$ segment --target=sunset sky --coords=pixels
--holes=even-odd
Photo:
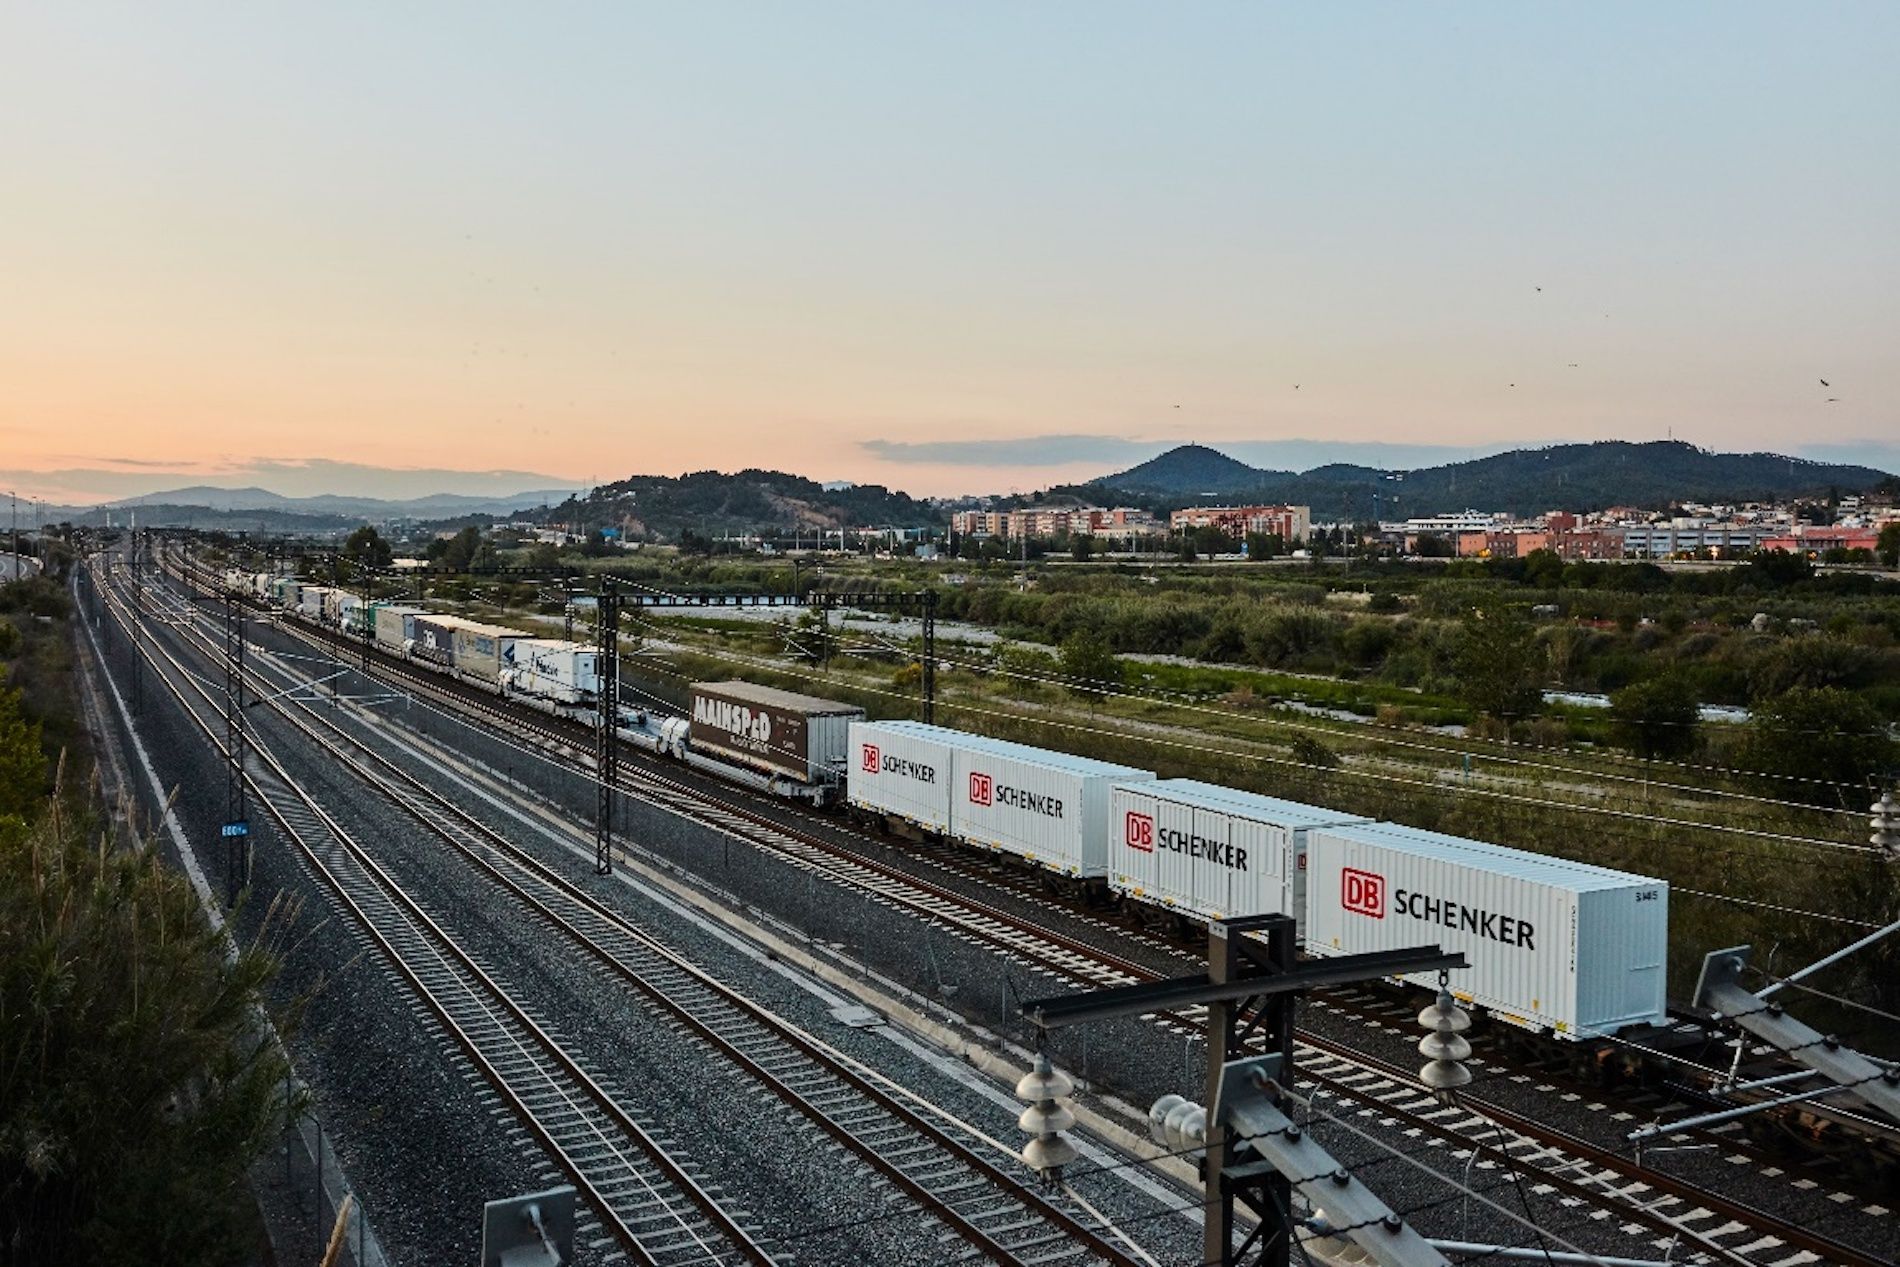
[[[171,4],[8,5],[0,30],[0,477],[21,494],[83,501],[187,483],[262,484],[287,492],[476,491],[756,464],[931,493],[996,491],[1103,473],[1185,440],[1241,446],[1291,440],[1392,444],[1452,459],[1519,443],[1674,435],[1704,445],[1900,463],[1900,6],[1892,4],[1284,5],[1241,3]],[[431,469],[375,479],[357,467]]]

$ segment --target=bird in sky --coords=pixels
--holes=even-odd
[[[1508,384],[1509,387],[1513,388],[1517,385],[1513,382],[1513,383]]]
[[[1826,403],[1837,403],[1840,398],[1827,398]]]
[[[1294,390],[1300,390],[1300,384],[1296,384],[1292,386]]]
[[[1540,285],[1534,288],[1539,293],[1541,293],[1543,288]]]
[[[1832,385],[1825,378],[1821,378],[1818,380],[1823,387],[1828,387]]]
[[[1579,363],[1568,363],[1568,367],[1573,368],[1579,367]]]

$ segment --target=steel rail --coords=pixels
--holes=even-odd
[[[1021,1265],[1032,1251],[1039,1263],[1090,1254],[1117,1267],[1135,1267],[1135,1261],[1092,1228],[876,1084],[816,1040],[708,975],[405,769],[391,764],[375,770],[343,749],[346,744],[373,761],[382,758],[370,745],[303,701],[295,714],[273,698],[269,705],[307,739],[484,871],[489,877],[693,1032],[919,1202],[920,1212],[941,1220],[993,1262]],[[908,1151],[899,1160],[883,1150],[892,1141],[867,1137],[888,1129],[893,1118],[949,1155],[955,1170],[945,1171],[943,1160]],[[942,1188],[967,1189],[973,1172],[1001,1206],[970,1214],[957,1207],[974,1203],[968,1193],[947,1199]],[[813,1074],[870,1102],[875,1117],[830,1101],[839,1088],[812,1083]],[[1017,1220],[1020,1209],[1035,1215],[1076,1247],[1067,1255],[1051,1243],[1055,1238]],[[773,1057],[758,1043],[761,1036],[800,1055],[807,1067],[769,1063]],[[755,1032],[734,1037],[705,1020],[723,1013],[727,1026],[744,1025]],[[255,666],[248,673],[261,686],[270,685]],[[334,742],[317,733],[312,721],[332,731]]]
[[[677,1263],[739,1261],[767,1267],[778,1262],[537,1022],[384,871],[294,777],[258,735],[249,748],[265,774],[247,770],[246,778],[260,801],[485,1078],[568,1175],[622,1247],[641,1264],[662,1267]],[[152,652],[146,652],[153,668],[215,749],[219,738]],[[668,1194],[629,1160],[615,1136],[631,1141],[677,1194]],[[372,915],[365,903],[384,905],[412,927],[392,932]],[[160,653],[209,705],[210,695],[168,650]],[[632,1225],[657,1222],[679,1241],[652,1249],[656,1228],[637,1233]],[[350,862],[361,875],[354,892],[333,862]],[[329,856],[309,839],[315,828],[340,848]],[[658,1199],[659,1215],[648,1202],[629,1206],[628,1197],[644,1189]],[[554,1073],[596,1106],[595,1121]],[[574,1154],[588,1142],[607,1151],[587,1162]],[[558,1129],[547,1121],[549,1107],[558,1107],[571,1119]],[[417,965],[418,947],[427,947],[439,972]],[[462,1015],[444,990],[451,985],[465,997]],[[126,619],[115,596],[108,596],[115,622]],[[544,1104],[522,1082],[541,1081]],[[600,1161],[616,1159],[615,1174],[601,1174]],[[698,1223],[682,1217],[685,1206],[699,1210]],[[616,1181],[633,1185],[618,1193],[607,1191]],[[465,1007],[479,1009],[473,1019],[485,1033],[478,1034]],[[285,794],[300,803],[301,809],[282,804]],[[709,1239],[730,1243],[726,1250],[708,1243]]]
[[[871,890],[934,920],[948,920],[944,906],[967,908],[1013,931],[1001,935],[978,924],[957,923],[958,929],[1011,954],[1027,956],[1083,985],[1125,984],[1158,978],[1153,970],[1062,933],[1048,929],[782,823],[702,789],[646,772],[637,776],[689,801],[716,804],[721,811],[830,855],[842,855],[893,880],[923,890],[933,900],[907,902],[889,891]],[[1467,1106],[1543,1146],[1572,1154],[1571,1163],[1586,1162],[1674,1198],[1696,1204],[1807,1251],[1856,1267],[1892,1267],[1884,1260],[1676,1176],[1650,1170],[1610,1150],[1487,1101],[1466,1097]],[[502,699],[469,687],[467,696],[446,689],[439,675],[424,675],[412,665],[386,656],[383,662],[448,704],[532,728],[535,734],[570,749],[579,747],[548,724],[545,716],[522,707],[518,715],[496,706]],[[1684,1235],[1704,1244],[1706,1253],[1728,1258],[1733,1253],[1648,1207],[1548,1170],[1537,1177],[1579,1198],[1626,1215],[1663,1235]],[[1306,1046],[1407,1086],[1415,1081],[1410,1073],[1335,1040],[1301,1029],[1297,1038]],[[1497,1148],[1413,1113],[1411,1124],[1475,1150]],[[1395,1114],[1395,1107],[1337,1079],[1315,1076],[1314,1083]],[[329,631],[295,626],[309,640],[328,640]],[[1172,1019],[1199,1028],[1197,1013],[1191,1009]],[[1062,955],[1038,954],[1035,941],[1054,946]],[[676,804],[662,806],[694,817],[690,808]],[[701,817],[701,821],[732,831],[732,825]],[[777,841],[753,841],[782,851]]]
[[[704,1019],[725,1012],[727,1024],[744,1023],[798,1054],[825,1077],[842,1084],[950,1155],[965,1173],[973,1171],[1016,1208],[1027,1209],[1106,1262],[1133,1267],[1134,1261],[1090,1227],[987,1159],[863,1075],[811,1037],[708,975],[405,769],[391,765],[378,772],[344,750],[345,744],[376,760],[372,747],[305,705],[300,708],[310,719],[285,715],[311,741],[484,871],[490,878],[698,1036],[918,1200],[923,1211],[943,1221],[995,1262],[1014,1264],[1029,1250],[1046,1250],[1046,1241],[1027,1245],[983,1226],[983,1216],[967,1215],[957,1208],[968,1199],[948,1200],[918,1174],[937,1182],[951,1177],[920,1156],[908,1153],[900,1164],[864,1133],[888,1127],[872,1118],[847,1126],[842,1106],[818,1103],[836,1088],[792,1085],[811,1076],[811,1070],[768,1066],[769,1057]],[[309,720],[331,729],[335,742],[316,733]],[[674,977],[670,987],[655,978]]]

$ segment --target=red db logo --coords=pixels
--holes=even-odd
[[[972,772],[969,777],[969,800],[976,805],[991,806],[993,792],[991,775]]]
[[[1378,919],[1385,918],[1385,880],[1377,874],[1345,867],[1342,871],[1342,903],[1345,910]]]
[[[1131,849],[1143,852],[1152,852],[1154,848],[1155,821],[1151,815],[1130,811],[1125,815],[1125,844]]]
[[[864,744],[862,750],[861,767],[864,772],[876,774],[879,770],[881,762],[880,750],[877,746],[870,744]]]

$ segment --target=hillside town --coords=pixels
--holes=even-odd
[[[953,513],[949,530],[956,539],[1055,542],[1080,536],[1127,542],[1128,549],[1157,549],[1163,539],[1229,540],[1241,555],[1265,539],[1291,552],[1315,543],[1352,543],[1414,557],[1521,558],[1544,549],[1565,560],[1736,558],[1764,550],[1807,555],[1825,562],[1875,562],[1884,529],[1900,523],[1900,511],[1893,502],[1847,495],[1832,502],[1722,505],[1683,504],[1664,514],[1624,506],[1584,513],[1556,509],[1531,518],[1474,509],[1402,520],[1340,524],[1314,523],[1310,507],[1294,505],[1191,506],[1161,513],[1130,507],[1036,507],[1013,510],[966,510]]]

